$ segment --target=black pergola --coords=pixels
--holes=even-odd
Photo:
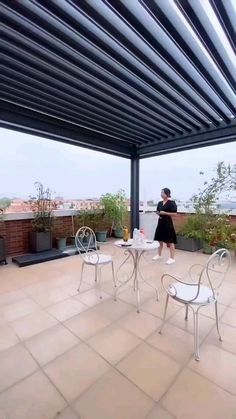
[[[0,51],[0,87],[1,91],[0,108],[0,126],[77,145],[131,159],[131,189],[132,227],[139,225],[139,158],[148,157],[236,140],[236,44],[236,0],[28,0],[1,0],[0,4],[1,28]]]

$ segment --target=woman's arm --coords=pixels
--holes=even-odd
[[[164,215],[174,217],[177,215],[177,212],[172,212],[160,211],[159,213],[160,215]]]
[[[173,217],[176,216],[177,212],[177,206],[175,202],[173,201],[169,201],[169,206],[167,207],[168,211],[160,211],[160,215],[164,215]]]

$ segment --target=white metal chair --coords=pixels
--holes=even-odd
[[[93,230],[86,226],[82,226],[77,232],[75,236],[75,244],[78,251],[82,259],[81,275],[78,290],[79,293],[83,278],[83,274],[85,265],[94,266],[95,270],[95,281],[98,285],[99,290],[100,289],[101,283],[101,271],[102,267],[106,265],[111,264],[114,287],[116,287],[113,259],[111,255],[103,254],[98,251],[98,246],[99,242],[97,242],[95,234]],[[102,298],[101,294],[99,298]]]
[[[166,301],[162,325],[159,333],[161,334],[165,323],[169,299],[170,297],[180,303],[184,304],[186,308],[185,316],[185,320],[188,320],[188,309],[191,308],[193,312],[194,328],[194,347],[195,359],[199,361],[198,320],[199,310],[203,307],[213,304],[215,305],[216,326],[219,338],[219,340],[222,340],[219,329],[218,310],[217,300],[218,296],[218,290],[225,278],[227,272],[230,266],[231,261],[230,252],[226,249],[219,249],[209,258],[205,266],[199,265],[193,265],[190,269],[188,274],[187,281],[178,278],[168,274],[164,274],[161,279],[163,287],[167,293]]]

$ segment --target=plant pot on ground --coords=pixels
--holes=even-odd
[[[177,235],[177,240],[176,249],[194,252],[200,250],[202,247],[202,241],[199,239],[192,238],[179,235]]]
[[[106,242],[107,238],[107,233],[108,235],[107,229],[104,229],[104,221],[105,215],[104,211],[100,210],[95,210],[94,213],[93,220],[93,224],[94,228],[92,229],[96,232],[95,233],[97,241],[102,242]]]
[[[67,242],[67,237],[56,237],[57,249],[62,250],[64,250],[66,248]]]
[[[30,252],[35,253],[50,250],[52,247],[52,237],[53,215],[53,211],[56,207],[55,203],[52,198],[52,194],[48,187],[46,190],[41,183],[37,182],[35,184],[37,195],[35,196],[31,196],[29,201],[34,218],[32,222],[32,232],[30,232]]]
[[[57,249],[62,250],[64,250],[66,248],[67,244],[67,239],[71,237],[71,231],[64,229],[64,231],[62,230],[59,232],[55,230],[54,232],[54,236]]]
[[[123,237],[123,228],[118,228],[114,229],[114,234],[115,238],[119,238],[122,239]]]
[[[67,238],[67,241],[68,245],[74,246],[75,244],[75,236],[71,235],[70,234]]]
[[[97,231],[96,234],[96,238],[98,242],[106,242],[107,238],[107,231]]]
[[[182,226],[177,235],[177,243],[176,248],[181,250],[190,251],[192,252],[200,250],[202,247],[202,231],[204,219],[201,215],[193,214],[195,215],[190,215]]]
[[[52,233],[49,231],[45,232],[33,231],[29,233],[30,238],[29,236],[30,244],[29,242],[30,252],[33,253],[47,251],[52,249]]]
[[[104,211],[103,211],[99,209],[87,209],[83,210],[80,210],[77,215],[76,220],[77,225],[77,229],[83,226],[86,226],[90,228],[95,232],[97,240],[101,242],[105,242],[107,238],[107,232],[108,231],[101,227],[104,223],[104,215],[105,217]],[[83,242],[85,243],[89,241],[89,237],[84,237]]]
[[[127,199],[123,190],[119,190],[116,194],[107,193],[101,197],[100,201],[101,205],[104,210],[106,218],[110,224],[110,236],[114,230],[115,232],[115,237],[119,238],[123,238],[123,228],[127,223],[128,212],[127,203]]]

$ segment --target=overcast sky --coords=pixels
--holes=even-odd
[[[129,197],[130,169],[130,164],[128,160],[100,153],[42,138],[0,128],[1,148],[0,177],[0,196],[18,197],[27,198],[29,194],[34,193],[34,181],[40,181],[53,190],[57,196],[62,196],[66,198],[74,198],[97,197],[106,192],[115,192],[119,189],[124,189]],[[158,199],[160,188],[169,187],[173,192],[173,196],[177,199],[188,199],[202,183],[203,179],[199,174],[201,170],[206,171],[208,178],[212,175],[218,161],[224,161],[232,164],[236,162],[236,142],[227,144],[178,153],[147,159],[141,160],[141,199]]]

